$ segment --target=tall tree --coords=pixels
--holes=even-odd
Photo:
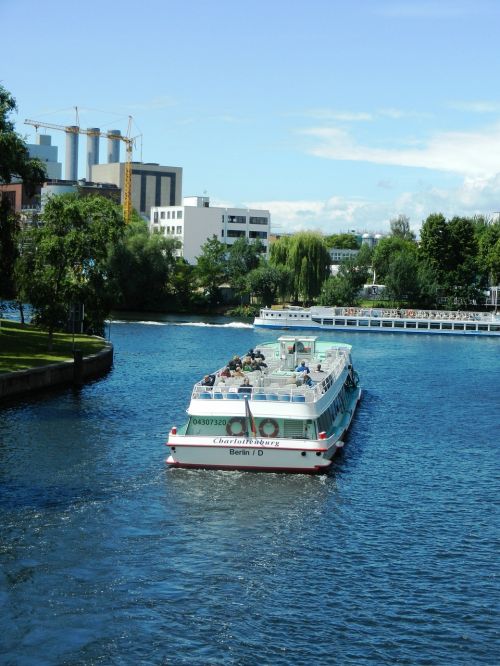
[[[273,266],[267,263],[250,272],[247,277],[247,286],[250,292],[254,294],[261,300],[262,304],[268,307],[272,305],[276,300],[278,295],[282,296],[287,293],[291,278],[289,270],[283,266]]]
[[[115,298],[114,307],[139,311],[157,311],[171,308],[176,300],[173,294],[172,282],[177,265],[176,252],[181,243],[176,239],[157,234],[149,234],[146,222],[139,217],[127,225],[123,238],[112,248],[108,263],[108,272],[114,286]]]
[[[399,215],[399,216],[390,220],[391,236],[401,238],[406,240],[415,241],[415,234],[411,231],[410,226],[410,221],[408,217],[404,215]]]
[[[0,184],[9,184],[14,181],[22,181],[29,197],[35,193],[36,187],[42,183],[46,177],[45,168],[40,160],[31,159],[24,139],[14,131],[14,124],[9,118],[10,114],[17,109],[15,100],[7,90],[0,85]],[[9,199],[0,195],[0,296],[12,298],[14,294],[14,286],[13,277],[14,265],[18,252],[17,236],[19,229],[17,216],[11,207]]]
[[[250,272],[258,267],[264,251],[265,247],[259,239],[251,242],[245,238],[239,238],[228,248],[227,273],[230,285],[236,293],[243,295],[246,290],[246,277]]]
[[[277,266],[282,265],[289,269],[293,277],[291,291],[295,301],[301,300],[305,303],[311,301],[320,294],[323,283],[329,275],[331,259],[327,248],[321,235],[313,232],[302,232],[286,239],[282,238],[271,246],[271,264]]]
[[[110,246],[118,240],[123,232],[124,224],[120,208],[109,200],[99,196],[81,198],[73,193],[50,198],[44,209],[42,226],[28,231],[24,240],[24,251],[18,262],[17,270],[21,281],[21,288],[35,310],[35,320],[47,327],[49,334],[49,349],[52,345],[54,329],[67,326],[71,304],[83,304],[85,308],[85,327],[87,331],[102,333],[104,319],[112,302],[112,296],[107,271],[107,261]]]
[[[411,254],[417,255],[417,246],[415,242],[396,235],[383,238],[378,242],[373,251],[373,267],[375,271],[377,283],[385,283],[386,278],[390,271],[391,264],[399,254],[404,252],[408,256]]]
[[[215,234],[202,245],[200,256],[196,258],[197,262],[195,272],[198,283],[205,291],[210,305],[213,306],[218,303],[220,294],[220,287],[227,278],[227,249],[225,245],[219,241]]]

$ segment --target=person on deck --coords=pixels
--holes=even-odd
[[[238,389],[238,393],[245,393],[249,394],[252,392],[252,388],[253,388],[249,381],[247,377],[243,380],[242,384]]]
[[[309,375],[310,371],[310,370],[306,364],[306,360],[302,360],[300,364],[295,368],[295,372],[307,372]]]

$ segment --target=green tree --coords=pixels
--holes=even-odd
[[[415,242],[410,240],[405,239],[399,236],[389,236],[380,240],[375,247],[373,251],[373,269],[375,270],[377,283],[385,284],[388,273],[389,274],[391,264],[400,253],[405,253],[406,257],[412,254],[417,255],[417,246]]]
[[[395,255],[390,264],[385,279],[386,295],[399,303],[403,301],[407,301],[411,304],[417,303],[420,298],[420,285],[418,277],[419,264],[416,253],[407,249],[404,249]]]
[[[478,268],[486,282],[492,285],[496,285],[500,284],[500,221],[496,220],[495,222],[489,221],[478,220],[476,226],[476,235],[478,246]]]
[[[251,242],[245,238],[239,238],[228,248],[227,269],[227,274],[229,282],[233,290],[241,296],[248,292],[246,279],[249,273],[258,267],[265,250],[265,247],[259,239]]]
[[[324,241],[328,249],[358,249],[360,245],[355,235],[350,233],[344,233],[342,234],[335,234],[324,237]]]
[[[35,310],[35,320],[48,328],[50,350],[55,329],[68,325],[69,311],[72,304],[85,304],[85,329],[89,332],[102,333],[104,318],[112,301],[112,294],[107,272],[109,246],[118,240],[123,232],[124,224],[120,208],[109,200],[99,196],[81,198],[73,194],[52,197],[46,204],[43,215],[43,226],[26,232],[23,255],[18,259],[17,274],[21,281],[20,288]]]
[[[22,181],[28,196],[33,196],[37,187],[42,184],[46,177],[45,166],[38,160],[30,159],[26,144],[22,137],[14,131],[14,124],[9,118],[10,114],[16,110],[16,101],[7,90],[0,85],[0,184],[9,184],[14,181]],[[0,195],[0,297],[13,298],[15,291],[13,278],[15,261],[18,255],[18,239],[19,225],[17,216],[11,208],[10,201]]]
[[[410,222],[408,217],[404,215],[399,215],[398,217],[390,220],[391,236],[401,238],[404,240],[415,241],[415,234],[411,231],[410,226]]]
[[[202,251],[196,262],[195,273],[199,286],[204,289],[210,305],[213,306],[219,302],[220,291],[220,287],[227,278],[227,249],[225,244],[221,243],[215,234],[200,247]]]
[[[112,248],[108,263],[108,272],[114,286],[115,298],[114,307],[138,311],[159,311],[171,308],[177,301],[172,283],[177,269],[176,250],[181,246],[178,240],[157,234],[149,235],[147,223],[139,217],[127,225],[123,238]]]
[[[273,266],[269,264],[265,264],[249,272],[247,279],[247,286],[250,292],[256,295],[260,300],[262,304],[268,307],[272,305],[277,299],[278,295],[282,296],[286,294],[290,283],[291,277],[289,270],[283,266]]]
[[[280,239],[271,246],[270,263],[275,266],[284,266],[289,269],[292,276],[291,292],[295,301],[301,299],[304,303],[309,302],[319,295],[324,281],[329,276],[331,259],[327,248],[320,234],[312,232],[302,232],[290,237]]]

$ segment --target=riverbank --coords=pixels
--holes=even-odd
[[[30,393],[63,385],[79,385],[108,371],[113,364],[113,346],[104,339],[96,337],[58,333],[54,334],[53,350],[47,350],[47,332],[14,322],[2,320],[0,331],[0,400],[17,397]]]

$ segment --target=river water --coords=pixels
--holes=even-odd
[[[230,357],[278,334],[235,323],[168,320],[112,323],[110,337],[115,346],[115,366],[107,376],[77,391],[62,390],[0,410],[0,600],[1,610],[0,663],[20,665],[67,664],[277,665],[300,664],[493,664],[499,661],[498,510],[500,353],[498,339],[330,332],[320,337],[350,342],[364,392],[346,447],[328,475],[310,476],[165,469],[165,439],[170,426],[183,424],[192,384],[207,371],[221,366]]]

